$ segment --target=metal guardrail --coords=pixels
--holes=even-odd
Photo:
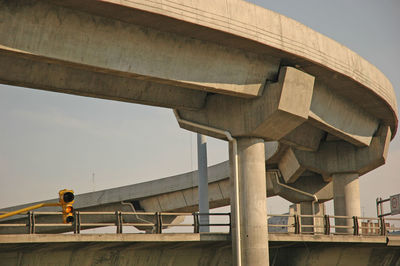
[[[219,227],[228,227],[230,233],[231,223],[231,217],[230,213],[196,213],[146,212],[124,212],[120,211],[112,212],[94,212],[74,211],[74,222],[70,224],[66,224],[62,223],[62,212],[35,212],[31,211],[22,214],[26,220],[26,223],[0,223],[0,227],[26,227],[29,234],[36,234],[36,227],[69,227],[76,234],[80,234],[82,230],[89,228],[115,226],[117,235],[123,233],[124,226],[131,226],[148,229],[146,231],[157,234],[161,234],[166,227],[193,227],[193,233],[200,233],[200,226]],[[204,215],[211,216],[225,216],[229,219],[227,223],[222,222],[218,223],[200,223],[199,217]],[[83,222],[82,217],[97,215],[114,217],[106,220],[115,220],[112,222]],[[42,215],[51,215],[60,216],[60,223],[37,223],[37,218]],[[169,223],[164,221],[166,216],[173,217],[190,217],[191,219],[190,223]],[[141,222],[127,222],[129,216],[133,216]]]
[[[161,234],[166,228],[177,227],[192,227],[192,233],[199,233],[202,226],[208,226],[214,229],[224,227],[226,232],[231,232],[231,213],[186,213],[154,212],[124,212],[120,211],[112,212],[94,212],[74,211],[74,223],[70,224],[62,224],[62,212],[35,212],[31,211],[22,215],[26,219],[26,223],[0,223],[0,228],[9,227],[23,227],[27,228],[26,233],[35,234],[38,227],[68,227],[76,234],[80,234],[82,230],[91,228],[115,226],[117,235],[123,233],[124,227],[133,226],[150,233]],[[334,216],[326,215],[322,216],[314,215],[309,215],[269,214],[268,217],[283,217],[287,220],[286,223],[276,224],[269,223],[268,228],[282,228],[279,232],[274,233],[315,234],[328,235],[332,234],[339,235],[386,235],[394,231],[400,231],[400,222],[400,218],[370,217],[362,217]],[[60,223],[37,223],[37,216],[56,215],[60,216]],[[101,215],[104,221],[104,217],[109,216],[106,220],[111,222],[84,222],[83,217],[95,216],[96,215]],[[223,222],[221,220],[204,224],[200,223],[200,216],[204,216],[215,217],[225,217]],[[172,217],[185,217],[184,223],[165,222],[167,216]],[[391,225],[390,222],[399,224],[399,226]],[[134,220],[139,222],[128,222]],[[136,219],[128,219],[132,217]]]

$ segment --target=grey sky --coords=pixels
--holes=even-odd
[[[0,85],[0,208],[13,205],[56,197],[59,189],[72,188],[78,193],[93,191],[92,173],[95,173],[95,190],[131,184],[168,176],[196,169],[196,142],[195,135],[178,127],[171,110],[151,107],[47,92],[22,88]],[[311,0],[290,0],[272,1],[253,0],[252,2],[290,17],[334,39],[355,51],[380,69],[391,81],[398,96],[400,92],[400,79],[398,63],[400,59],[400,2],[396,0],[337,0],[333,1]],[[362,204],[367,215],[375,215],[375,197],[400,193],[400,142],[398,136],[392,143],[387,164],[361,178],[361,190]],[[228,159],[226,142],[208,138],[208,149],[209,165]],[[286,206],[281,199],[269,200],[269,209],[273,212],[285,211]]]

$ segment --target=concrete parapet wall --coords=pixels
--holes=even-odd
[[[167,234],[159,235],[137,234],[125,234],[119,235],[109,234],[107,235],[12,235],[0,236],[0,265],[25,265],[36,266],[49,265],[70,266],[77,265],[81,266],[90,265],[136,265],[145,266],[168,265],[180,266],[195,265],[213,265],[224,266],[232,265],[232,258],[230,236],[226,234]],[[400,246],[386,246],[387,237],[383,236],[370,237],[348,236],[334,236],[286,235],[276,234],[278,235],[270,235],[270,265],[350,265],[358,266],[400,265]]]

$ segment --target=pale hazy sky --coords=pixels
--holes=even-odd
[[[0,208],[57,197],[58,189],[73,188],[77,194],[97,190],[132,184],[164,177],[197,169],[197,163],[195,134],[180,129],[171,111],[167,109],[53,93],[36,90],[0,85]],[[359,54],[376,66],[391,80],[397,94],[400,95],[400,77],[398,64],[400,60],[400,0],[334,0],[282,0],[278,1],[252,0],[253,3],[278,12],[299,21],[345,45]],[[366,215],[375,215],[375,198],[379,196],[386,197],[400,192],[400,142],[397,136],[391,144],[388,161],[386,165],[361,177],[360,185],[362,206]],[[208,152],[209,166],[228,159],[227,143],[208,137]],[[269,200],[269,212],[282,212],[287,210],[287,204],[276,197]],[[95,172],[94,185],[92,176]]]

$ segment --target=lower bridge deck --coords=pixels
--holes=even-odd
[[[189,233],[173,233],[169,234],[34,234],[0,235],[0,265],[139,265],[144,266],[149,265],[219,265],[217,266],[232,265],[231,238],[228,233],[203,233],[199,234]],[[311,235],[279,234],[273,233],[269,235],[270,249],[270,265],[384,265],[400,265],[400,236],[362,236],[340,235]]]

